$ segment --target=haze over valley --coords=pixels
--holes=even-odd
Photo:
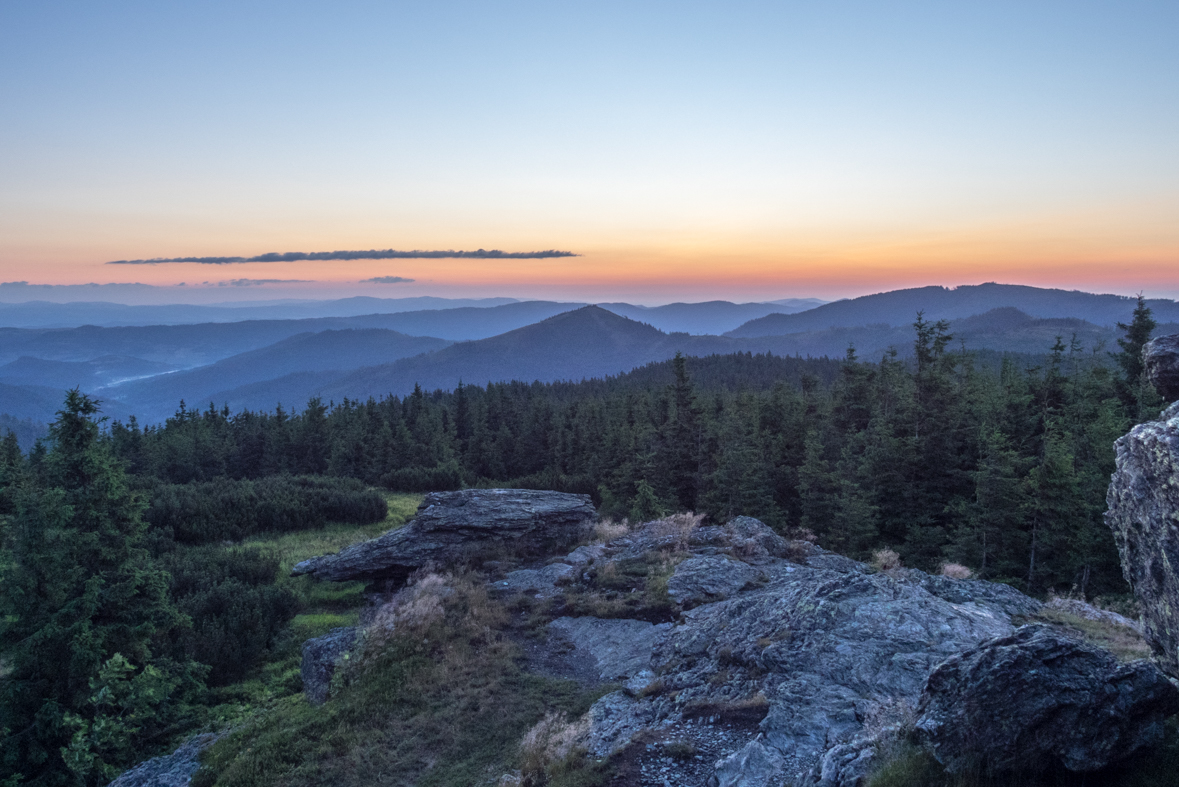
[[[829,303],[807,298],[761,304],[718,301],[650,307],[620,303],[588,304],[490,299],[480,305],[436,299],[423,311],[419,301],[364,299],[248,307],[128,307],[117,304],[73,303],[53,307],[54,320],[79,320],[106,313],[113,326],[0,327],[0,414],[37,423],[52,421],[63,390],[76,387],[103,400],[106,414],[124,419],[133,413],[142,424],[163,422],[184,401],[188,407],[264,410],[301,408],[313,396],[328,402],[408,395],[417,385],[428,391],[453,389],[460,383],[573,381],[617,375],[681,354],[696,357],[742,353],[839,359],[852,347],[860,358],[871,361],[894,349],[903,359],[912,353],[913,323],[919,311],[927,321],[947,320],[955,349],[1015,354],[1028,365],[1049,351],[1058,337],[1099,354],[1115,347],[1116,323],[1129,321],[1135,302],[1127,297],[996,284],[952,288],[932,287],[894,291]],[[1164,333],[1179,322],[1179,303],[1159,298],[1147,301]],[[144,310],[173,311],[168,324],[138,325]],[[338,315],[278,319],[274,313],[285,309],[296,314]],[[349,314],[362,308],[380,308],[379,313]],[[24,304],[26,315],[41,304]]]

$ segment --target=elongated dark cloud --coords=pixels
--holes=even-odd
[[[164,263],[194,263],[216,265],[258,262],[285,262],[317,260],[420,259],[451,258],[501,259],[539,259],[580,256],[572,252],[555,250],[523,252],[506,252],[499,250],[447,251],[403,251],[388,249],[384,250],[352,251],[268,253],[250,257],[182,257],[111,261],[105,264],[136,265],[152,265]]]
[[[363,280],[359,283],[391,284],[404,283],[409,283],[415,281],[414,279],[397,276],[381,276]]]

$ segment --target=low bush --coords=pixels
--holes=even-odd
[[[160,562],[171,575],[171,593],[179,608],[192,619],[192,628],[176,631],[170,644],[176,657],[189,657],[209,666],[208,686],[223,686],[242,679],[272,654],[277,638],[298,610],[298,601],[290,591],[274,584],[278,570],[278,559],[257,549],[232,550],[213,546],[177,548],[161,556]]]
[[[412,492],[446,491],[463,488],[463,472],[457,461],[451,460],[431,468],[417,466],[403,468],[390,472],[382,478],[382,485],[393,491]]]

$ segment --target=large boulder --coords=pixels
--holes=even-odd
[[[389,580],[401,583],[413,572],[427,564],[444,565],[479,557],[505,553],[528,555],[551,554],[578,541],[594,520],[595,510],[589,496],[548,491],[491,489],[431,493],[426,495],[412,522],[372,540],[351,545],[337,554],[321,556],[296,564],[291,575],[308,575],[332,581],[365,580]]]
[[[357,637],[357,629],[350,627],[335,628],[323,636],[307,640],[302,648],[301,675],[306,699],[313,705],[321,705],[328,699],[331,682],[337,668],[351,649]]]
[[[1121,558],[1123,573],[1142,605],[1145,638],[1158,655],[1162,669],[1175,677],[1179,677],[1179,402],[1164,411],[1160,420],[1140,424],[1116,442],[1116,466],[1107,495],[1106,523],[1112,530]]]
[[[1143,358],[1148,378],[1165,401],[1173,401],[1179,399],[1179,334],[1155,338],[1143,348]]]
[[[1179,692],[1150,661],[1121,664],[1111,654],[1040,625],[1031,625],[946,660],[930,674],[919,705],[916,729],[919,739],[951,773],[980,767],[993,772],[1040,770],[1058,764],[1072,771],[1095,771],[1124,758],[1162,737],[1164,719],[1179,711]]]

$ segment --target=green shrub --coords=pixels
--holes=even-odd
[[[192,628],[176,631],[170,639],[174,654],[187,656],[211,667],[206,680],[210,686],[221,686],[242,679],[271,654],[278,636],[298,610],[298,601],[290,590],[274,585],[278,570],[278,559],[257,549],[234,550],[211,546],[176,548],[160,557],[160,561],[171,575],[171,594],[178,607],[192,619]]]

